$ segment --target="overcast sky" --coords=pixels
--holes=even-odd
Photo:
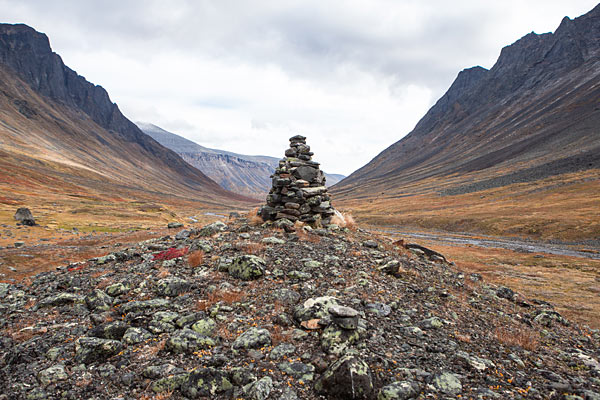
[[[205,146],[243,153],[282,157],[291,135],[304,134],[326,172],[348,174],[367,163],[380,152],[407,134],[450,85],[460,70],[476,65],[491,68],[503,47],[532,31],[539,33],[554,31],[564,16],[574,18],[592,9],[598,0],[512,0],[492,1],[470,0],[314,0],[248,1],[244,0],[96,1],[0,0],[2,22],[27,24],[48,35],[54,51],[61,55],[66,64],[93,83],[103,86],[129,119],[153,123]]]

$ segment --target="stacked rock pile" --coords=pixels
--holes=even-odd
[[[290,138],[290,147],[285,152],[285,158],[279,161],[279,165],[272,177],[272,187],[267,197],[267,205],[262,207],[260,213],[263,219],[273,221],[286,219],[292,222],[301,221],[313,225],[326,225],[330,223],[331,218],[335,213],[325,186],[325,176],[319,167],[319,163],[312,160],[313,153],[307,144],[304,136],[297,135]]]

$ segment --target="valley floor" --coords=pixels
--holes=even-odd
[[[420,231],[410,231],[378,227],[373,229],[396,238],[401,238],[407,242],[415,242],[444,254],[448,260],[454,262],[459,269],[469,273],[479,273],[488,281],[507,286],[531,298],[539,299],[554,304],[561,313],[581,323],[600,329],[600,250],[600,246],[595,241],[571,242],[544,242],[462,234]]]

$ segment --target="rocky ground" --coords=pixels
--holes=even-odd
[[[172,398],[311,399],[326,398],[349,399],[471,398],[476,399],[600,399],[600,332],[571,324],[545,302],[527,299],[509,289],[486,284],[477,274],[464,274],[436,254],[394,245],[389,239],[358,230],[296,228],[294,233],[279,220],[279,227],[250,225],[247,219],[239,217],[197,229],[176,228],[170,236],[145,241],[126,250],[38,275],[20,284],[0,283],[0,399],[159,399]]]

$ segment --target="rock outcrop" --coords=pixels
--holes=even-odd
[[[272,187],[267,197],[267,205],[261,208],[260,213],[263,219],[268,221],[287,220],[292,222],[299,221],[316,226],[328,225],[335,212],[331,204],[331,199],[328,193],[325,184],[326,179],[319,167],[319,163],[312,160],[313,153],[307,144],[304,136],[297,135],[290,138],[290,147],[285,152],[285,157],[279,162],[279,166],[272,176]]]

